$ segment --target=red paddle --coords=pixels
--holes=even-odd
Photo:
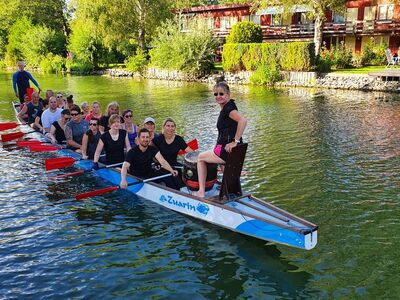
[[[198,143],[197,139],[194,139],[192,140],[187,143],[188,147],[190,147],[193,151],[198,150]],[[178,155],[184,155],[186,152],[184,150],[180,150],[178,153]]]
[[[22,137],[27,134],[37,132],[35,131],[32,131],[28,132],[18,132],[6,134],[1,135],[1,138],[3,142],[6,142],[18,139]]]
[[[64,168],[73,165],[76,161],[77,160],[71,157],[61,157],[59,158],[50,158],[45,160],[45,166],[47,171],[57,169]]]
[[[83,193],[76,195],[76,200],[80,200],[82,199],[91,197],[104,194],[107,193],[120,189],[119,185],[115,186],[114,186],[101,189],[84,193]],[[147,179],[141,180],[127,184],[130,186],[138,184],[156,180],[171,176],[173,175],[170,173],[168,174],[167,174]]]
[[[93,171],[96,169],[89,169],[87,170],[81,170],[73,172],[60,175],[56,176],[48,177],[51,179],[55,179],[67,177],[77,175],[82,174]],[[110,168],[122,165],[124,163],[122,162],[120,163],[119,163],[108,165],[103,166],[96,170],[104,169],[105,168]],[[75,159],[74,163],[76,161]],[[46,168],[47,170],[47,165]]]
[[[27,147],[31,145],[41,145],[43,142],[36,140],[19,140],[15,142],[18,147]]]
[[[19,126],[21,125],[14,122],[8,122],[6,123],[0,123],[0,131],[2,131],[17,128],[15,127]]]
[[[40,144],[38,145],[32,144],[34,145],[29,145],[29,148],[30,152],[41,152],[56,151],[60,149],[59,147],[48,145],[44,145]]]

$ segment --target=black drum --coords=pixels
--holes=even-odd
[[[199,188],[197,168],[197,164],[199,152],[191,152],[186,154],[184,158],[183,174],[183,180],[185,184],[190,190],[197,191]],[[211,189],[217,180],[217,164],[207,164],[207,176],[206,180],[205,189],[207,191]]]

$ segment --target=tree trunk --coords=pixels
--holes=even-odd
[[[315,55],[318,56],[320,52],[320,49],[322,44],[323,32],[322,27],[323,23],[323,19],[318,13],[315,18],[314,31],[314,39],[315,51]]]

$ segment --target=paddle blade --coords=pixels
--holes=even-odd
[[[7,123],[1,123],[0,126],[0,131],[12,129],[16,128],[16,127],[20,125],[14,122],[9,122]]]
[[[42,143],[41,141],[35,140],[19,140],[15,142],[18,147],[27,147],[33,145],[41,145]]]
[[[17,132],[13,133],[5,134],[1,135],[1,138],[3,142],[6,142],[18,139],[24,136],[26,134],[22,132]]]
[[[63,157],[59,158],[50,158],[45,160],[45,166],[47,171],[57,169],[64,168],[70,166],[74,164],[76,160],[74,158],[68,157]]]
[[[59,150],[59,148],[54,146],[46,145],[30,145],[29,148],[31,152],[46,152]]]
[[[197,139],[194,139],[190,141],[187,144],[187,146],[191,148],[191,149],[195,151],[196,150],[198,150],[198,143]],[[186,152],[183,150],[179,150],[178,155],[184,155]]]
[[[76,200],[80,200],[82,199],[91,197],[101,195],[107,193],[112,192],[119,189],[119,186],[112,186],[114,187],[109,187],[97,190],[84,193],[76,195]]]
[[[81,170],[73,172],[60,175],[56,176],[50,176],[49,179],[58,179],[67,177],[72,176],[73,176],[85,173],[85,170]]]

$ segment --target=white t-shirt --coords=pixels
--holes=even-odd
[[[53,123],[61,118],[61,113],[62,109],[61,108],[57,108],[54,113],[50,111],[50,108],[47,108],[42,114],[41,119],[43,128],[46,129],[50,129]]]

